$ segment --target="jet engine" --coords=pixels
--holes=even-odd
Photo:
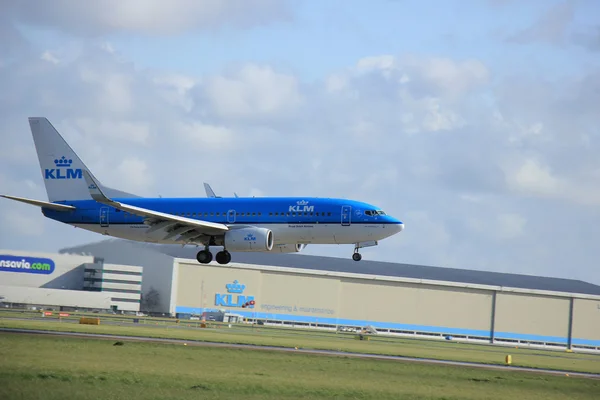
[[[303,250],[306,246],[306,244],[278,244],[273,247],[272,252],[289,253],[299,252]]]
[[[270,251],[273,249],[274,239],[272,231],[265,228],[242,228],[240,229],[234,229],[226,232],[224,236],[224,243],[226,250],[234,252],[261,252]]]

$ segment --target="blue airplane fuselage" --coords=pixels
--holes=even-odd
[[[139,198],[113,199],[137,207],[188,218],[230,225],[245,225],[268,228],[273,231],[275,244],[298,243],[348,244],[374,240],[380,240],[399,232],[403,227],[403,222],[386,214],[374,206],[363,202],[341,199],[306,197],[298,198],[268,197],[266,198]],[[162,240],[160,235],[152,235],[145,232],[149,226],[144,223],[145,218],[90,200],[59,201],[58,203],[76,207],[75,211],[67,212],[44,209],[44,216],[60,222],[108,235],[127,239],[161,243],[177,243],[173,240]]]

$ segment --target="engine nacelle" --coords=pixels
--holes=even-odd
[[[289,253],[299,252],[303,250],[306,246],[306,244],[279,244],[274,246],[272,252]]]
[[[270,251],[273,249],[274,239],[272,231],[265,228],[243,228],[239,229],[234,229],[226,232],[224,236],[224,243],[225,247],[228,251],[239,252],[261,252]]]

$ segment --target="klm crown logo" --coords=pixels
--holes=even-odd
[[[246,241],[256,241],[256,236],[254,234],[250,233],[243,239]]]
[[[228,292],[231,293],[239,293],[239,294],[243,293],[244,289],[245,289],[245,285],[241,284],[239,284],[237,280],[234,280],[233,284],[227,284],[226,287]]]
[[[67,159],[63,156],[59,159],[55,159],[54,162],[57,168],[58,167],[70,167],[72,163],[72,159]]]
[[[93,190],[98,189],[98,187],[94,184],[93,183],[89,185],[88,188],[88,189]]]
[[[226,285],[227,290],[230,294],[223,294],[215,293],[215,305],[219,307],[243,307],[254,308],[254,296],[243,295],[241,294],[246,289],[245,285],[241,284],[236,280],[231,283]]]
[[[314,210],[314,206],[308,206],[309,202],[305,200],[299,200],[301,201],[297,201],[295,206],[289,206],[289,212],[313,212]]]
[[[73,161],[72,159],[68,159],[64,156],[61,157],[54,160],[55,168],[48,168],[44,170],[44,176],[46,180],[50,179],[54,180],[73,179],[83,179],[82,170],[78,168],[76,169],[71,168]]]

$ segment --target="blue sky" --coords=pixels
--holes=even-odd
[[[56,0],[50,5],[42,1],[3,3],[0,13],[0,131],[6,151],[0,173],[2,193],[45,199],[45,194],[26,118],[31,115],[47,116],[104,184],[144,195],[203,196],[202,182],[210,182],[218,193],[249,195],[306,195],[348,197],[375,203],[406,222],[407,230],[363,254],[368,259],[578,278],[600,284],[597,238],[600,233],[600,131],[600,55],[600,4],[594,1],[518,1],[514,0],[424,1],[293,1],[259,0],[237,1],[148,0],[144,9],[136,9],[136,2],[111,0],[93,4],[69,0]],[[52,251],[104,238],[42,219],[37,209],[1,200],[0,220],[7,228],[0,233],[1,247]],[[352,249],[341,246],[307,247],[307,253],[349,257]]]
[[[140,67],[170,70],[193,75],[219,72],[224,68],[250,60],[292,70],[303,80],[312,81],[344,68],[367,54],[390,54],[413,53],[479,59],[494,67],[498,74],[522,73],[527,67],[536,66],[535,71],[549,77],[557,77],[568,73],[579,72],[582,64],[593,62],[596,55],[576,46],[560,47],[541,41],[514,45],[505,39],[530,27],[554,9],[571,11],[573,16],[565,15],[565,36],[579,32],[588,33],[598,22],[599,5],[592,1],[531,0],[526,2],[494,0],[437,1],[381,0],[370,2],[354,0],[281,2],[289,7],[285,16],[273,23],[244,30],[225,26],[216,31],[193,30],[179,34],[159,35],[155,34],[145,35],[119,31],[101,36]],[[24,25],[23,32],[34,39],[38,46],[50,48],[76,38],[59,30]]]

